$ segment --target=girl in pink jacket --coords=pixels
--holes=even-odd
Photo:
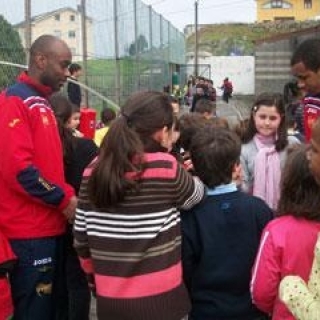
[[[294,320],[295,318],[278,297],[278,290],[281,279],[288,275],[297,275],[307,282],[309,277],[314,255],[314,247],[317,240],[317,235],[320,230],[320,188],[310,171],[306,154],[306,147],[297,147],[289,156],[282,177],[280,198],[278,210],[278,218],[272,221],[266,226],[261,239],[260,246],[253,270],[251,285],[251,290],[253,301],[259,309],[272,315],[272,320]]]

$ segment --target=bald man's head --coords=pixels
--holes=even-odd
[[[52,35],[42,35],[34,41],[30,49],[30,58],[28,71],[30,76],[42,84],[50,87],[54,91],[58,91],[63,85],[69,75],[68,65],[70,65],[72,57],[70,49],[64,41]]]
[[[30,48],[30,64],[34,63],[35,58],[39,53],[46,54],[54,53],[55,51],[63,49],[69,50],[69,49],[66,43],[62,40],[52,35],[42,35],[34,41]]]

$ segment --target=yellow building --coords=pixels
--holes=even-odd
[[[81,12],[67,7],[50,12],[45,13],[31,18],[31,43],[42,34],[50,34],[59,37],[67,43],[70,48],[73,55],[73,61],[82,60],[83,50],[82,40],[81,17]],[[94,52],[92,19],[87,16],[85,20],[86,25],[87,39],[87,51],[90,53]],[[14,26],[21,38],[23,47],[25,48],[25,30],[26,24],[25,21],[19,23]]]
[[[256,0],[257,8],[257,21],[260,22],[277,21],[290,20],[301,21],[309,19],[313,19],[320,15],[320,0]]]

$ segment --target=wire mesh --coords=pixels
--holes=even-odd
[[[73,60],[82,63],[84,55],[83,38],[83,24],[81,24],[81,15],[86,12],[87,58],[87,67],[86,80],[88,85],[101,94],[120,104],[134,91],[143,90],[163,90],[163,87],[171,84],[171,73],[179,69],[179,65],[185,64],[185,37],[181,32],[150,7],[139,0],[87,0],[84,12],[80,0],[31,0],[31,43],[37,37],[44,33],[56,35],[67,42],[73,54]],[[26,48],[25,35],[26,28],[25,17],[25,9],[22,0],[13,0],[3,4],[4,23],[0,19],[0,35],[7,32],[8,25],[16,40],[15,42],[0,37],[0,60],[25,64],[29,48]],[[0,86],[3,87],[11,83],[19,70],[17,67],[2,65],[0,69]],[[90,106],[99,109],[105,104],[100,98],[88,92],[88,101]]]

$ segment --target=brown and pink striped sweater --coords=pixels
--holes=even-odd
[[[145,153],[146,168],[141,179],[140,188],[138,193],[125,196],[125,200],[114,208],[107,208],[102,211],[96,209],[90,204],[87,194],[87,182],[92,170],[88,168],[85,172],[79,195],[79,201],[74,228],[75,245],[85,272],[94,274],[97,296],[97,313],[99,319],[122,320],[179,320],[189,312],[190,304],[185,286],[182,281],[181,254],[180,209],[188,209],[198,203],[204,197],[205,189],[200,180],[186,172],[177,162],[174,157],[166,153]]]

